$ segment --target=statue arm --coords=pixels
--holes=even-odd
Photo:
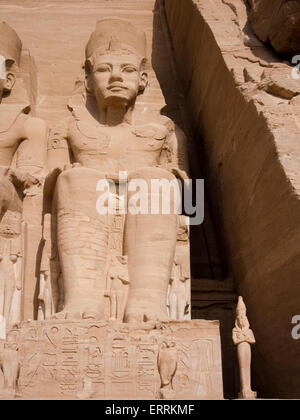
[[[47,128],[46,123],[42,120],[35,118],[28,118],[24,124],[24,131],[23,136],[24,140],[21,144],[18,150],[17,155],[17,169],[23,172],[28,173],[31,175],[36,175],[40,174],[44,170],[46,166],[47,152]]]
[[[31,191],[31,195],[36,187],[40,187],[45,177],[46,165],[46,148],[47,128],[45,122],[39,119],[28,117],[23,124],[21,133],[20,134],[21,142],[16,153],[16,163],[15,167],[10,168],[9,175],[12,182],[16,188],[23,192],[25,195]]]
[[[166,167],[177,177],[183,180],[188,178],[189,171],[188,148],[187,139],[183,131],[179,127],[175,125],[173,129],[170,132],[166,140],[165,146],[161,156],[161,164]]]
[[[66,165],[71,163],[70,149],[69,142],[70,135],[69,131],[70,119],[66,118],[50,129],[47,144],[47,164],[50,171],[56,168],[62,168]]]
[[[58,123],[56,126],[49,130],[49,135],[47,141],[47,165],[49,172],[46,178],[45,183],[45,194],[51,196],[55,188],[58,176],[59,176],[65,167],[71,164],[69,141],[70,136],[69,129],[69,122],[71,121],[67,118]]]

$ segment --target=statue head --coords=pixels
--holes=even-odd
[[[16,79],[16,74],[20,61],[21,54],[22,48],[22,44],[20,39],[17,34],[9,25],[4,22],[0,22],[0,103],[2,100],[3,96],[9,94],[13,87]]]
[[[246,313],[246,307],[242,296],[239,296],[236,311],[236,326],[243,329],[248,328],[249,328],[249,322]]]
[[[94,94],[97,100],[103,107],[116,106],[128,106],[133,105],[138,94],[144,91],[147,84],[147,75],[145,71],[146,55],[146,38],[144,33],[140,31],[128,21],[121,19],[113,18],[109,18],[97,22],[96,30],[92,34],[86,48],[86,62],[85,66],[86,74],[86,87],[87,91]]]

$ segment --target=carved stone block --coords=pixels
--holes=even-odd
[[[83,399],[162,399],[161,387],[171,382],[174,399],[223,399],[223,393],[219,321],[207,321],[197,320],[181,322],[130,324],[123,324],[116,322],[66,321],[54,320],[41,322],[35,321],[23,323],[17,331],[17,339],[20,356],[20,373],[18,386],[21,398],[28,399],[74,399],[78,398]],[[172,360],[170,381],[165,379],[168,375],[168,352],[161,353],[161,349],[169,345],[173,348],[172,354],[177,360]],[[176,369],[172,368],[175,362]]]

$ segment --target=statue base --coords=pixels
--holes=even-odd
[[[238,399],[257,399],[257,392],[253,391],[248,391],[246,392],[239,392],[238,395]]]
[[[173,399],[223,399],[223,390],[220,334],[218,321],[197,320],[177,322],[130,324],[115,322],[102,322],[62,320],[22,322],[14,332],[19,349],[20,373],[18,383],[18,398],[27,399],[116,399],[149,400],[166,398],[166,395],[172,395]],[[168,378],[169,374],[168,392],[163,392]],[[3,386],[3,378],[0,378],[0,387]],[[162,377],[164,384],[162,388]]]

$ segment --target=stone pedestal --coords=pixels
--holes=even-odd
[[[257,397],[257,392],[253,391],[250,391],[246,392],[239,392],[238,395],[238,399],[256,399]]]
[[[171,376],[175,372],[171,382],[174,399],[223,399],[223,389],[219,322],[198,320],[180,322],[131,324],[85,321],[62,321],[55,320],[43,322],[35,321],[22,323],[17,331],[17,338],[21,368],[18,384],[18,390],[22,399],[74,399],[78,398],[105,399],[160,399],[162,364],[164,364],[164,372],[169,369]],[[172,346],[173,353],[160,353],[161,349]]]

